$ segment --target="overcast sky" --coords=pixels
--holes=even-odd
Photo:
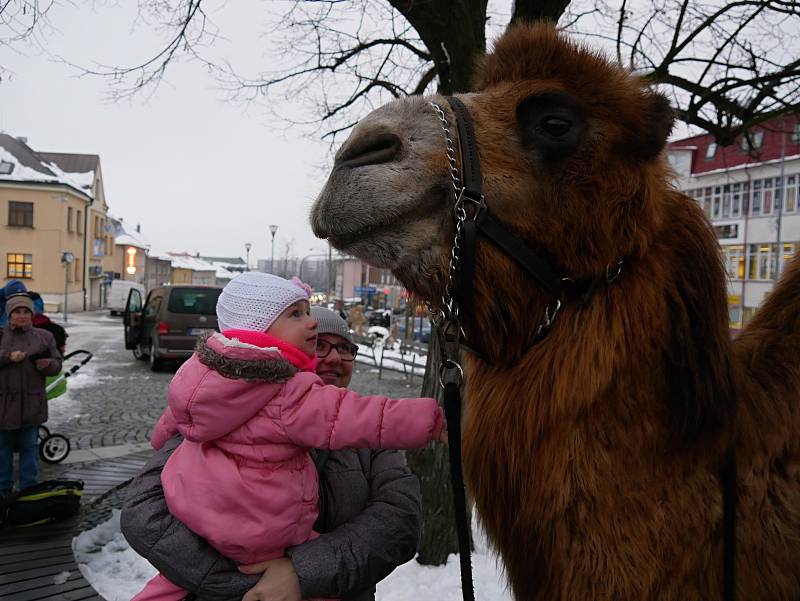
[[[99,154],[110,212],[130,224],[141,223],[143,237],[161,250],[195,250],[208,255],[245,256],[244,243],[252,243],[251,262],[270,256],[269,224],[279,225],[275,241],[275,258],[284,255],[287,242],[292,244],[292,255],[300,256],[327,249],[327,242],[314,238],[307,221],[308,209],[325,180],[328,146],[296,131],[282,132],[263,108],[227,100],[199,65],[186,63],[173,66],[156,92],[113,103],[107,100],[108,84],[101,79],[76,76],[77,71],[32,48],[19,48],[25,52],[14,56],[4,47],[2,64],[12,71],[0,84],[0,130],[15,136],[25,136],[35,151]],[[47,34],[47,50],[80,65],[92,65],[92,61],[131,64],[158,48],[158,40],[143,26],[131,29],[136,1],[97,3],[92,7],[58,6],[49,18],[56,29]],[[221,53],[250,53],[254,69],[271,60],[258,49],[242,47],[239,36],[253,44],[265,17],[262,3],[238,0],[228,3],[223,12],[214,15],[232,41],[217,41]]]

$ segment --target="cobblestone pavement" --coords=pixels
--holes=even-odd
[[[89,350],[95,357],[68,380],[68,394],[50,401],[47,427],[53,432],[69,437],[73,449],[84,449],[147,442],[153,425],[162,412],[166,402],[166,390],[178,364],[168,365],[164,373],[153,373],[146,362],[135,360],[131,352],[124,349],[122,318],[112,318],[104,312],[91,312],[70,315],[67,325],[68,335],[67,352],[79,349]],[[363,394],[385,394],[395,397],[419,396],[421,377],[414,378],[413,386],[409,386],[404,374],[384,369],[379,381],[377,368],[357,361],[351,388]]]

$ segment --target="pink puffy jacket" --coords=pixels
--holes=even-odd
[[[437,437],[442,425],[441,411],[433,398],[390,399],[382,396],[361,396],[348,390],[324,384],[315,373],[297,370],[280,351],[246,344],[217,333],[200,342],[194,355],[179,369],[169,387],[169,405],[152,434],[152,445],[158,449],[178,430],[185,439],[168,460],[161,477],[170,512],[222,553],[239,563],[251,563],[282,556],[285,548],[315,537],[312,528],[318,513],[318,475],[308,452],[310,448],[338,450],[349,447],[399,449],[420,448]]]

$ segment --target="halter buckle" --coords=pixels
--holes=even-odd
[[[459,191],[458,196],[454,205],[454,214],[458,219],[458,213],[459,209],[463,209],[464,211],[465,218],[476,220],[478,216],[486,207],[483,194],[477,193],[470,191],[465,187],[461,187]],[[474,208],[474,214],[470,217],[465,207],[469,202]]]
[[[463,380],[464,374],[462,366],[457,362],[451,359],[447,359],[441,363],[439,367],[439,383],[442,389],[445,389],[444,377],[446,370],[455,370],[455,376],[452,381],[460,387]]]

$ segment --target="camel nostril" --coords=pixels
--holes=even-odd
[[[359,138],[343,148],[341,154],[337,157],[336,164],[356,167],[365,165],[378,164],[390,161],[398,154],[401,146],[401,139],[393,133],[383,133],[372,136]]]

